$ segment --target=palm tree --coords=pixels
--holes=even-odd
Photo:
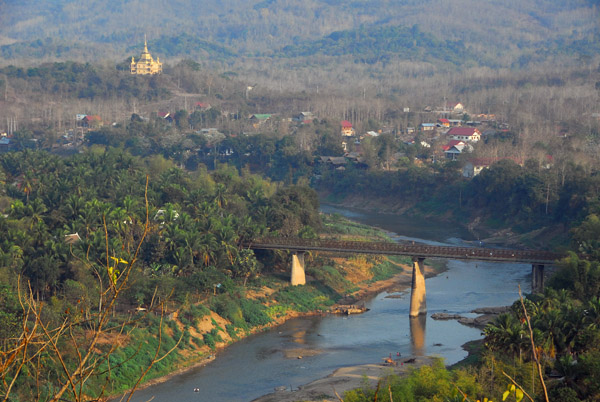
[[[21,189],[26,195],[26,200],[28,204],[30,195],[33,190],[34,186],[36,180],[32,171],[28,169],[23,176],[21,184]]]
[[[30,226],[31,228],[38,223],[43,223],[44,221],[45,214],[47,211],[47,209],[43,202],[37,197],[35,200],[27,205],[27,212],[30,217],[31,222]]]
[[[523,327],[522,323],[512,314],[502,314],[492,323],[487,325],[484,330],[486,345],[493,350],[503,350],[510,353],[513,357],[518,355],[520,359],[523,348],[528,340],[526,332]]]
[[[226,188],[222,183],[218,183],[215,189],[215,193],[214,200],[215,204],[221,209],[225,206],[227,205],[227,201]]]
[[[217,241],[215,237],[212,233],[206,233],[200,238],[198,253],[204,265],[208,267],[215,258],[216,252],[218,245]]]

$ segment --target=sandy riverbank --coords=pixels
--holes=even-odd
[[[372,363],[339,368],[327,377],[316,380],[292,390],[290,388],[282,389],[255,399],[253,402],[281,402],[304,401],[337,401],[336,392],[341,396],[345,392],[365,385],[365,379],[367,379],[369,387],[376,387],[380,378],[390,375],[405,375],[409,370],[433,363],[434,358],[421,356],[413,357],[399,357],[395,359],[396,366],[383,363],[383,355],[382,362]],[[384,291],[397,292],[405,290],[411,285],[412,277],[412,270],[407,270],[387,280],[377,282],[364,287],[343,302],[360,302]],[[317,350],[301,349],[283,351],[287,358],[295,359],[322,353]],[[440,274],[428,265],[425,270],[425,277],[430,277]]]
[[[431,364],[435,359],[431,357],[416,357],[414,358],[400,358],[396,360],[397,365],[393,366],[382,364],[366,364],[340,368],[330,375],[324,378],[317,380],[293,390],[288,388],[277,391],[254,400],[253,402],[280,402],[313,401],[331,402],[338,401],[336,394],[343,396],[344,392],[364,386],[367,380],[369,387],[375,388],[380,379],[390,375],[404,375],[411,370],[422,366]]]
[[[340,300],[339,304],[346,304],[359,303],[368,299],[384,291],[389,291],[398,292],[406,289],[410,286],[412,278],[412,267],[405,266],[404,271],[388,279],[361,285],[357,291]],[[193,369],[204,366],[208,364],[218,357],[219,352],[225,349],[229,345],[225,343],[218,343],[215,351],[212,353],[195,361],[187,361],[186,365],[174,371],[167,375],[156,378],[143,383],[137,387],[137,390],[145,389],[154,385],[166,382],[177,376],[185,373]],[[323,313],[315,312],[301,313],[292,311],[287,314],[278,318],[271,323],[261,328],[257,328],[245,335],[248,336],[261,331],[276,327],[291,319]],[[290,350],[284,352],[288,358],[298,358],[299,355],[306,356],[321,353],[318,351],[302,350],[300,354],[299,351]],[[426,266],[424,273],[426,277],[431,277],[440,273],[437,271],[430,266]],[[127,399],[130,390],[124,394],[116,396],[109,397],[109,400],[114,402]]]
[[[397,357],[393,356],[395,365],[391,365],[385,362],[385,355],[380,362],[376,362],[339,368],[328,376],[293,389],[289,387],[282,388],[253,400],[252,402],[291,402],[304,401],[339,402],[338,396],[343,397],[344,392],[367,386],[371,388],[376,388],[379,380],[390,375],[405,375],[413,369],[432,364],[436,358],[435,356],[407,356]],[[481,328],[488,322],[507,310],[510,307],[487,307],[476,309],[472,312],[480,314],[478,318],[451,317],[438,319],[456,319],[464,325],[473,326]],[[387,290],[401,291],[411,284],[400,275],[389,281],[386,281],[388,286],[376,293]],[[302,358],[320,353],[319,350],[296,349],[286,351],[286,357],[292,359]],[[436,274],[430,271],[429,276]]]

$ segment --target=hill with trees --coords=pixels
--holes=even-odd
[[[359,42],[357,48],[344,50],[359,60],[371,61],[394,56],[402,58],[409,54],[411,59],[430,62],[449,58],[456,64],[467,54],[469,62],[483,60],[483,65],[520,66],[557,59],[566,61],[568,57],[591,56],[598,38],[597,4],[592,1],[561,2],[554,0],[502,1],[498,0],[483,2],[464,0],[448,3],[435,0],[391,2],[385,0],[344,2],[315,0],[294,4],[281,0],[248,2],[237,0],[203,2],[201,7],[188,0],[170,4],[167,10],[159,0],[143,2],[115,1],[109,5],[93,0],[75,3],[62,0],[45,4],[29,1],[0,3],[0,52],[6,60],[58,60],[66,58],[88,61],[121,58],[132,55],[132,49],[141,49],[144,33],[148,34],[150,42],[163,42],[163,55],[222,61],[235,55],[246,57],[278,55],[283,48],[286,55],[309,56],[316,52],[309,47],[325,46],[324,51],[338,55],[345,46],[340,43],[345,32]],[[412,47],[404,31],[416,25],[421,29],[420,39]],[[364,56],[369,41],[378,43]],[[423,50],[415,53],[415,47]]]

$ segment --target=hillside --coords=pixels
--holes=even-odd
[[[542,62],[557,56],[593,56],[597,54],[598,28],[598,0],[576,0],[565,2],[554,0],[491,0],[487,1],[463,0],[448,2],[437,0],[391,2],[387,0],[363,1],[311,0],[300,3],[277,0],[250,1],[230,0],[222,2],[211,0],[203,1],[201,7],[189,0],[166,3],[158,0],[140,1],[115,0],[108,4],[96,0],[39,2],[29,0],[21,2],[0,1],[0,62],[5,64],[13,60],[56,60],[73,59],[88,61],[103,59],[118,60],[139,52],[145,33],[155,46],[157,55],[215,60],[260,56],[310,57],[316,54],[351,55],[358,61],[370,63],[395,56],[417,61],[435,62],[439,59],[457,65],[479,63],[483,65],[524,66],[532,62]],[[413,26],[418,26],[420,36],[407,44]]]

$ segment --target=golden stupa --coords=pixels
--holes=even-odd
[[[158,74],[162,73],[162,64],[158,56],[155,62],[148,50],[147,45],[146,36],[145,38],[144,45],[144,49],[139,60],[136,62],[133,56],[132,58],[130,70],[131,74],[140,75],[151,75]]]

